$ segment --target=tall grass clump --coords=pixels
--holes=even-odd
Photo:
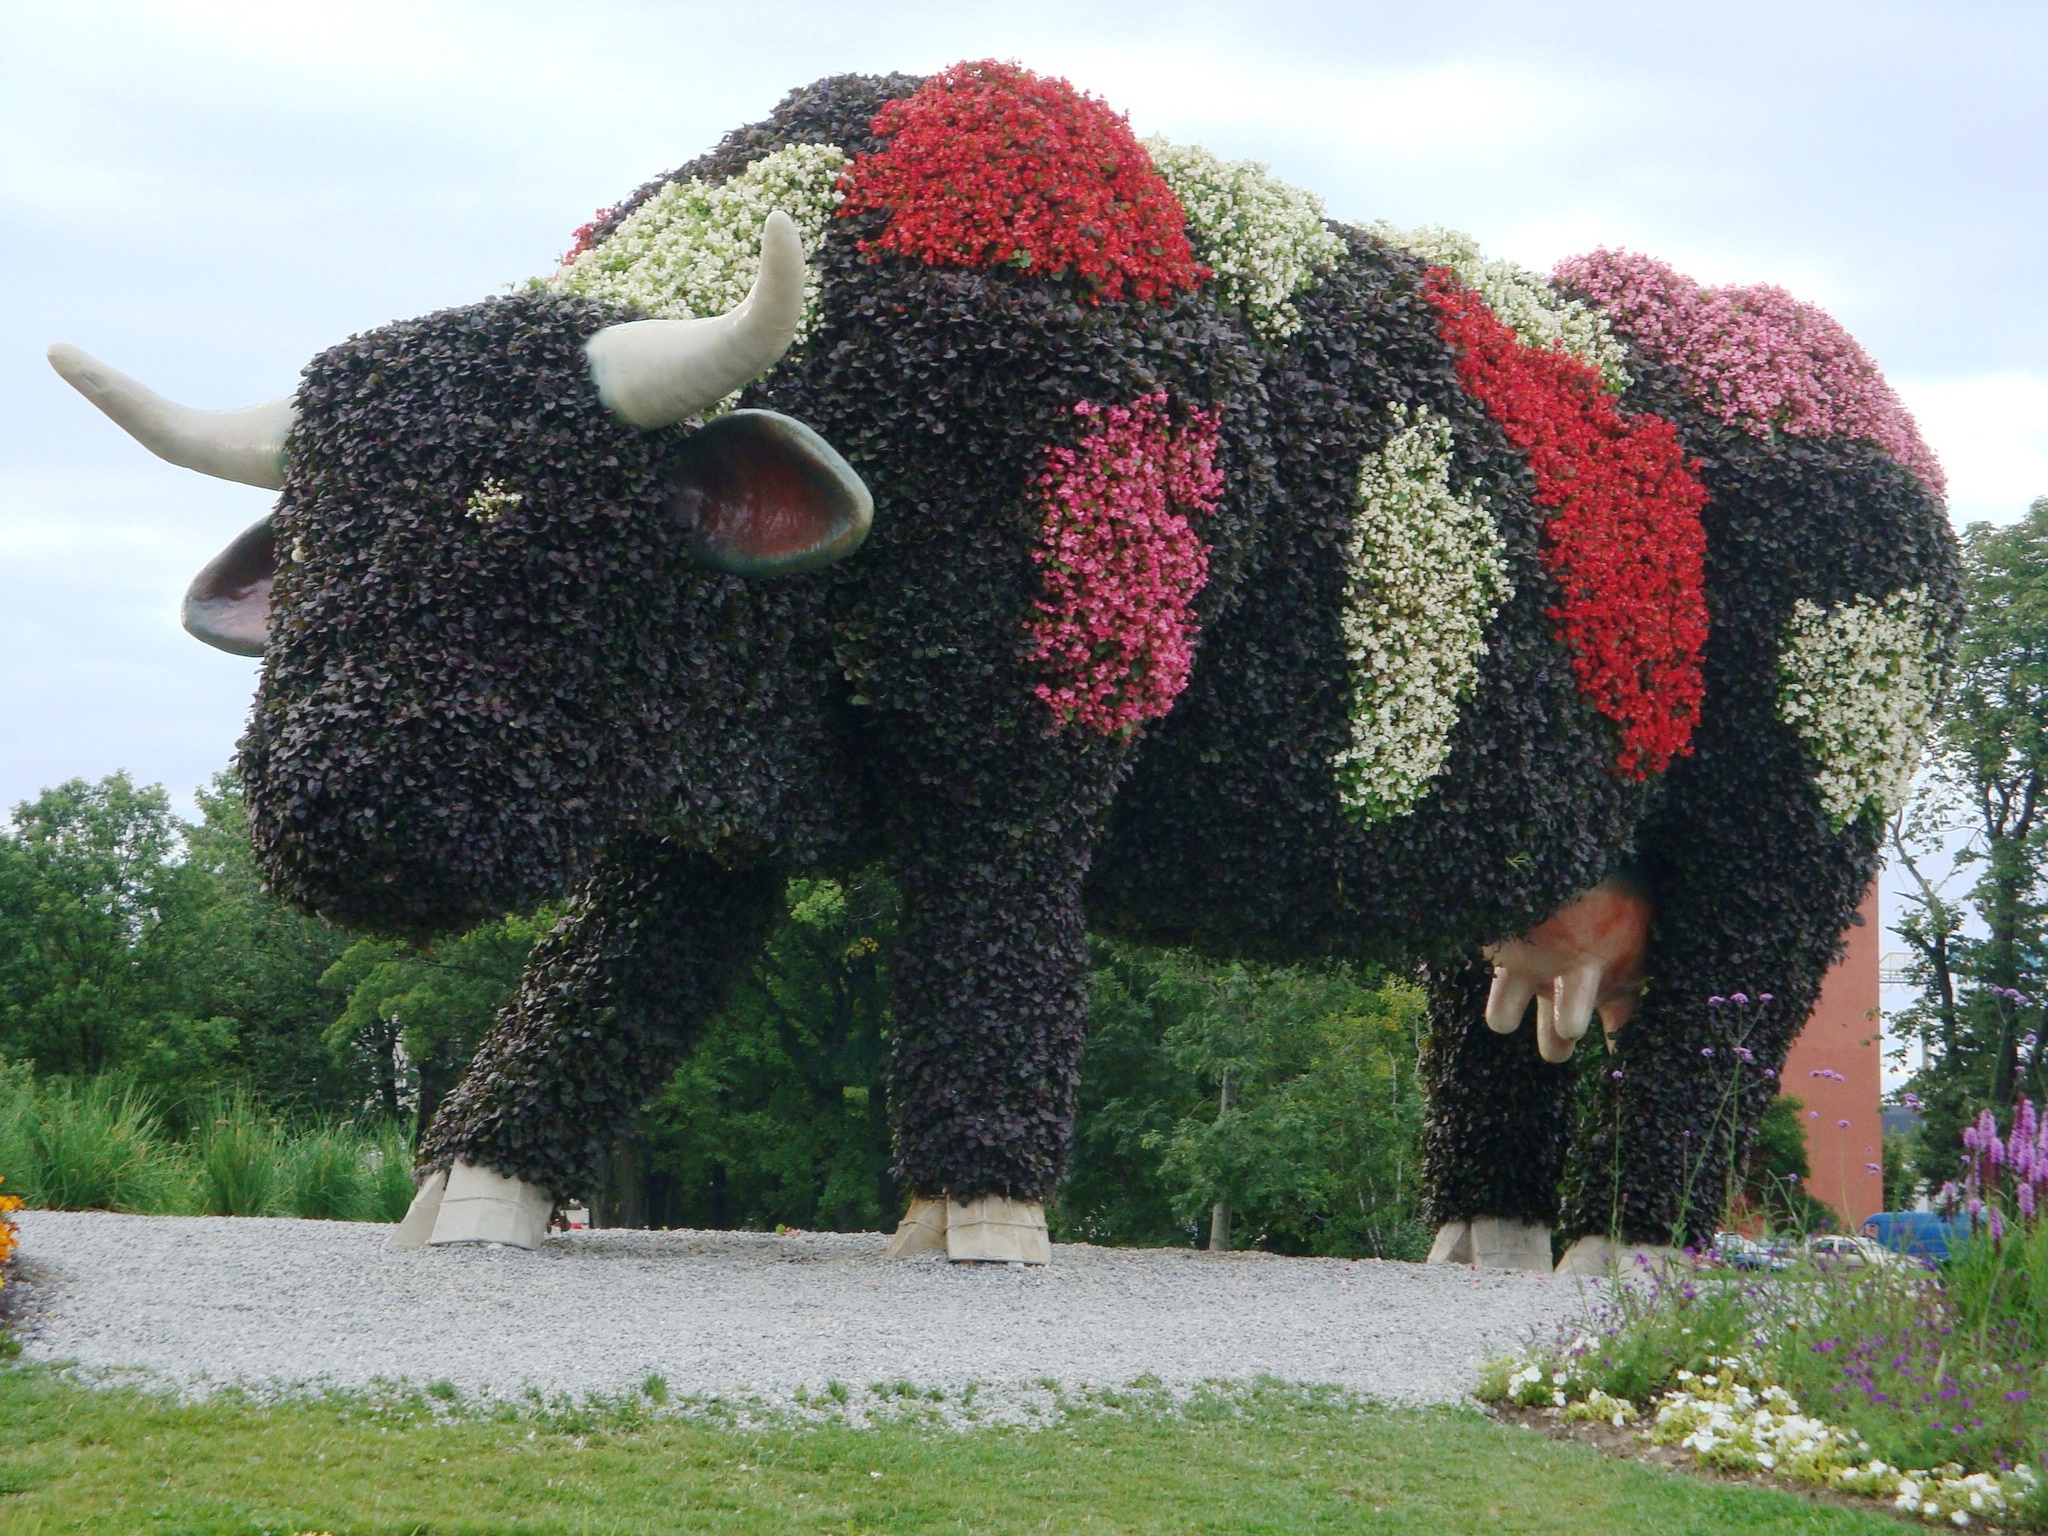
[[[50,1209],[158,1212],[178,1208],[182,1181],[177,1150],[164,1135],[151,1098],[118,1079],[103,1077],[78,1083],[62,1080],[14,1086],[7,1096],[6,1125],[0,1136],[1,1169],[15,1192],[31,1205]]]
[[[191,1147],[198,1182],[199,1210],[206,1215],[253,1216],[275,1214],[287,1188],[288,1151],[279,1124],[240,1092],[218,1097],[196,1127]]]
[[[369,1194],[364,1219],[395,1224],[404,1217],[417,1191],[413,1174],[415,1151],[412,1137],[400,1125],[385,1125],[369,1148]]]
[[[187,1135],[174,1137],[154,1100],[116,1077],[35,1080],[25,1066],[0,1061],[0,1180],[31,1207],[176,1215],[275,1215],[331,1220],[398,1221],[414,1197],[412,1138],[400,1127],[379,1123],[294,1123],[267,1110],[244,1092],[225,1092],[182,1106]]]
[[[2024,1097],[2015,1108],[2009,1135],[2001,1135],[1995,1116],[1988,1109],[1963,1134],[1966,1162],[1964,1177],[1943,1187],[1940,1198],[1950,1214],[1968,1216],[1973,1234],[1944,1268],[1944,1286],[1972,1339],[2004,1334],[2035,1358],[2048,1357],[2048,1120]]]
[[[351,1221],[369,1219],[375,1191],[373,1160],[377,1154],[375,1144],[351,1127],[315,1126],[304,1128],[282,1145],[278,1184],[274,1201],[276,1213],[310,1219]]]

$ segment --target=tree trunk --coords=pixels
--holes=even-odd
[[[1219,1199],[1212,1207],[1208,1248],[1212,1252],[1228,1252],[1231,1245],[1232,1212],[1228,1199]],[[1233,1110],[1235,1102],[1235,1087],[1232,1075],[1227,1069],[1222,1075],[1219,1100],[1219,1122]]]
[[[617,1142],[604,1162],[601,1185],[594,1198],[592,1212],[593,1226],[639,1229],[646,1226],[645,1149],[640,1137],[630,1134]]]

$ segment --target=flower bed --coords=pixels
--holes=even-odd
[[[1914,587],[1877,599],[1861,597],[1828,609],[1804,598],[1795,603],[1780,658],[1779,716],[1795,729],[1818,763],[1816,782],[1824,809],[1838,827],[1870,807],[1880,821],[1893,815],[1904,803],[1938,693],[1942,667],[1942,627],[1925,587]]]
[[[1452,433],[1448,423],[1422,409],[1410,425],[1407,413],[1395,408],[1400,428],[1381,451],[1366,455],[1359,475],[1358,512],[1347,548],[1347,589],[1341,629],[1353,677],[1350,745],[1335,758],[1342,804],[1356,819],[1369,822],[1410,811],[1449,760],[1452,728],[1477,676],[1487,624],[1511,591],[1501,536],[1483,502],[1455,495],[1450,487]]]
[[[4,1293],[7,1282],[7,1271],[19,1242],[19,1228],[10,1218],[11,1213],[22,1208],[23,1202],[17,1197],[0,1192],[0,1292]],[[12,1353],[19,1347],[8,1335],[7,1320],[10,1311],[9,1298],[0,1294],[0,1359]]]
[[[1225,161],[1198,146],[1181,146],[1155,135],[1142,142],[1185,211],[1189,233],[1199,242],[1198,253],[1212,272],[1211,286],[1218,297],[1241,307],[1256,331],[1275,342],[1300,331],[1303,320],[1293,300],[1345,252],[1343,240],[1324,220],[1322,202],[1315,195],[1273,178],[1263,164],[1251,161]]]
[[[1578,1325],[1487,1367],[1478,1394],[1485,1401],[1543,1412],[1561,1423],[1593,1419],[1690,1454],[1700,1466],[1775,1476],[1887,1501],[1904,1514],[1958,1526],[1989,1522],[2048,1530],[2048,1283],[2048,1220],[2020,1193],[2048,1181],[2041,1121],[2024,1100],[2009,1136],[2000,1136],[1995,1122],[1974,1132],[1970,1181],[1955,1194],[1982,1218],[1977,1232],[1937,1272],[1902,1260],[1855,1272],[1811,1267],[1762,1278],[1704,1264],[1669,1277],[1643,1273],[1611,1286]]]
[[[1509,261],[1487,258],[1470,235],[1432,225],[1404,231],[1382,221],[1366,226],[1373,235],[1433,266],[1447,268],[1467,288],[1480,296],[1494,316],[1508,326],[1524,345],[1543,351],[1559,351],[1597,370],[1603,385],[1618,396],[1633,382],[1626,365],[1626,346],[1616,338],[1607,316],[1581,299],[1567,296],[1542,277]]]
[[[789,214],[812,261],[798,341],[806,339],[816,323],[819,297],[816,251],[842,195],[837,186],[848,155],[832,145],[796,144],[767,154],[719,185],[695,177],[669,183],[626,216],[602,245],[585,245],[590,225],[578,231],[578,247],[545,285],[550,290],[634,307],[655,318],[688,319],[724,314],[746,299],[759,266],[762,222],[775,209]]]
[[[1195,409],[1184,426],[1175,427],[1163,392],[1117,408],[1078,402],[1071,414],[1096,428],[1076,446],[1048,448],[1034,490],[1043,510],[1042,532],[1031,554],[1044,584],[1029,629],[1028,663],[1049,675],[1034,689],[1059,721],[1109,735],[1165,715],[1186,684],[1193,659],[1193,600],[1207,581],[1207,551],[1189,519],[1210,515],[1223,489],[1216,465],[1216,413]]]

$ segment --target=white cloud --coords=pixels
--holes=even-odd
[[[1960,526],[1976,521],[2008,522],[2019,516],[2033,499],[2048,494],[2048,376],[2019,369],[1944,379],[1895,378],[1893,382],[1947,471],[1952,519]]]

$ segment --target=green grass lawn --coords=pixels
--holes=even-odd
[[[1051,1428],[947,1430],[906,1421],[870,1430],[831,1426],[743,1430],[640,1412],[439,1417],[422,1406],[379,1409],[356,1399],[257,1408],[237,1401],[178,1407],[137,1392],[77,1388],[38,1367],[0,1367],[0,1532],[359,1533],[489,1532],[1002,1533],[1558,1532],[1576,1536],[1704,1533],[1897,1533],[1892,1520],[1615,1462],[1461,1410],[1381,1410],[1284,1388],[1256,1390],[1178,1410],[1073,1411]]]

